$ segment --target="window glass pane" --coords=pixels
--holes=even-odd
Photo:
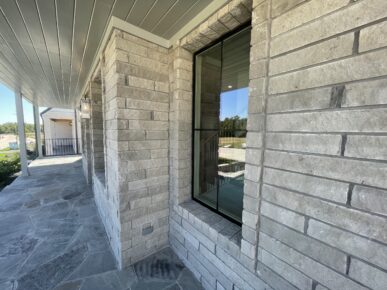
[[[215,210],[240,223],[243,206],[243,195],[245,163],[246,133],[248,101],[250,29],[244,29],[196,56],[195,61],[194,147],[193,190],[194,198],[204,203]]]
[[[250,38],[250,30],[246,29],[223,41],[222,58],[221,92],[220,115],[219,150],[218,169],[218,210],[224,214],[240,222],[243,208],[243,197],[245,162],[246,133],[248,102],[249,64]]]
[[[221,74],[221,44],[218,44],[196,56],[195,61],[195,128],[208,129],[219,129],[219,110]]]
[[[215,209],[217,208],[217,198],[218,176],[218,130],[206,130],[204,131],[194,131],[194,148],[195,152],[194,157],[194,197]]]

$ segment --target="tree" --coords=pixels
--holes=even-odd
[[[0,134],[13,134],[17,135],[18,133],[17,123],[13,122],[9,122],[1,124],[0,125]],[[33,133],[34,131],[34,124],[30,124],[26,123],[25,126],[25,132],[28,133]]]
[[[246,129],[247,122],[247,118],[241,118],[238,116],[232,116],[234,117],[226,118],[220,122],[220,127],[221,135],[223,135],[229,137],[244,137],[245,133],[241,134],[243,132],[237,132],[240,131],[245,131]],[[237,135],[239,136],[234,136]]]

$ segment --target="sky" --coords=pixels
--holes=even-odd
[[[220,119],[223,120],[228,117],[232,117],[237,115],[241,118],[247,118],[248,102],[248,88],[241,88],[239,89],[233,90],[221,93],[221,98]]]
[[[16,111],[14,92],[4,85],[0,83],[0,124],[8,122],[17,122]],[[31,103],[23,98],[23,106],[25,124],[26,123],[34,124],[33,115],[33,107]]]

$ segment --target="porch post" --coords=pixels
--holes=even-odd
[[[34,104],[33,108],[34,114],[35,128],[36,142],[37,152],[39,157],[43,157],[42,150],[41,131],[40,121],[39,106],[35,104]]]
[[[18,129],[19,141],[20,159],[22,171],[22,175],[25,176],[30,176],[28,168],[26,149],[26,143],[24,123],[24,118],[22,100],[22,96],[20,91],[16,91],[18,92],[15,92],[15,100],[17,116]]]

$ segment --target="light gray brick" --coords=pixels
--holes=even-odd
[[[342,138],[341,135],[321,134],[298,134],[276,133],[266,133],[266,147],[272,149],[313,153],[335,155],[340,155]]]
[[[196,253],[196,254],[202,263],[205,268],[211,271],[212,274],[222,285],[224,287],[231,290],[234,284],[230,281],[225,272],[222,272],[223,268],[219,268],[213,263],[214,259],[217,259],[215,255],[213,254],[206,248],[201,245],[200,247],[200,251]]]
[[[273,59],[270,63],[270,75],[274,75],[290,71],[336,59],[351,55],[353,52],[354,32],[346,35],[339,36],[317,44]],[[339,1],[343,2],[345,1],[341,0]]]
[[[275,17],[282,14],[287,11],[291,9],[297,5],[305,1],[306,0],[277,0],[273,2],[272,11],[272,16]]]
[[[384,269],[387,269],[387,247],[368,238],[359,236],[359,235],[351,233],[312,219],[309,223],[308,234],[309,235],[325,243],[371,263],[379,266]]]
[[[289,265],[285,263],[279,259],[277,257],[262,249],[259,249],[259,258],[261,262],[271,269],[277,273],[282,277],[294,285],[299,289],[308,290],[312,289],[313,280],[303,274]]]
[[[271,202],[290,209],[299,213],[304,214],[347,230],[367,237],[371,237],[382,242],[387,242],[387,231],[384,230],[387,226],[384,218],[379,217],[341,206],[310,197],[294,193],[284,190],[265,185],[263,188],[263,198]]]
[[[255,198],[251,197],[247,195],[244,195],[243,198],[243,205],[244,209],[248,210],[250,212],[259,214],[259,200]]]
[[[378,105],[387,104],[387,100],[385,97],[387,93],[387,79],[382,79],[378,80],[374,80],[353,83],[346,85],[346,93],[343,99],[342,107],[365,106],[370,105]]]
[[[253,182],[246,179],[245,178],[244,185],[244,194],[249,195],[249,196],[257,199],[258,197],[259,199],[259,183]]]
[[[258,149],[248,148],[245,151],[245,159],[248,163],[258,165],[258,167],[261,163],[261,160],[262,150]]]
[[[194,254],[188,253],[188,260],[195,268],[206,280],[210,285],[208,286],[212,287],[209,289],[215,289],[216,287],[216,280],[215,278],[209,270],[205,268]]]
[[[330,288],[335,289],[340,289],[363,290],[367,289],[359,284],[332,270],[305,256],[282,243],[262,233],[260,235],[260,246],[267,251],[278,257],[281,257],[281,260],[292,266],[296,269],[320,283],[326,285]]]
[[[251,228],[246,225],[242,225],[242,236],[245,240],[250,242],[252,244],[256,244],[257,242],[257,234],[256,230]]]
[[[272,25],[272,35],[275,36],[282,33],[290,30],[303,24],[316,19],[322,16],[332,12],[348,4],[348,0],[336,0],[326,1],[312,0],[305,3],[274,19]],[[286,4],[293,6],[296,4],[303,2],[303,0],[292,0]],[[273,6],[273,10],[280,5],[278,3]],[[280,1],[274,1],[277,2],[287,2],[282,0]],[[281,8],[286,7],[284,3]]]
[[[284,169],[312,175],[335,179],[339,179],[344,181],[378,187],[387,188],[387,181],[385,177],[387,173],[387,168],[385,164],[381,163],[357,160],[352,160],[344,158],[336,158],[306,155],[292,153],[276,152],[267,150],[265,157],[265,165],[268,166],[280,169]]]
[[[229,6],[231,5],[225,5],[224,7],[220,9],[217,13],[218,20],[222,23],[230,30],[231,30],[235,28],[241,24],[233,17],[233,16],[229,11]]]
[[[304,25],[297,28],[288,33],[282,35],[274,39],[271,44],[272,52],[273,56],[305,45],[355,28],[383,18],[387,16],[387,3],[383,0],[372,0],[368,1],[360,1],[351,5],[344,9],[341,9],[317,20]]]
[[[331,88],[323,88],[319,89],[308,90],[286,94],[268,97],[267,109],[268,113],[283,112],[300,111],[305,110],[326,109],[331,107]]]
[[[286,280],[282,277],[260,262],[258,262],[257,269],[257,273],[265,282],[273,287],[273,289],[282,289],[293,290],[297,290],[297,288],[291,284]]]
[[[258,219],[258,215],[253,213],[251,213],[246,210],[245,209],[242,213],[242,220],[243,224],[244,224],[254,229],[257,227]]]
[[[292,248],[319,262],[328,266],[342,273],[346,273],[347,261],[347,255],[332,247],[326,245],[301,233],[299,233],[284,226],[265,217],[261,217],[260,230],[266,234],[282,242]]]
[[[287,226],[292,228],[300,232],[304,232],[305,217],[280,207],[271,204],[264,201],[262,201],[261,206],[261,214]]]
[[[252,244],[247,241],[243,239],[242,238],[241,245],[241,252],[251,259],[255,259],[257,251],[257,246],[254,244]]]
[[[361,186],[356,185],[353,190],[351,204],[353,207],[358,208],[387,216],[387,191]]]
[[[262,3],[261,3],[252,10],[252,14],[251,19],[252,17],[252,22],[253,26],[255,26],[267,20],[269,16],[269,8],[268,1],[262,1]]]
[[[238,279],[243,279],[243,284],[236,283],[238,287],[242,288],[243,289],[250,289],[251,286],[254,289],[265,289],[267,286],[261,279],[242,265],[236,260],[231,256],[221,249],[216,248],[218,249],[217,250],[216,254],[219,259],[233,271],[229,274],[233,273],[233,275],[237,275],[241,278]],[[233,278],[233,281],[237,281],[236,279],[234,280]],[[249,287],[247,286],[250,285]]]
[[[356,259],[352,259],[349,270],[349,276],[353,278],[354,280],[358,281],[372,289],[379,290],[384,290],[387,284],[387,273],[369,265],[361,261]]]
[[[330,180],[320,178],[297,173],[284,171],[270,168],[264,168],[264,174],[263,179],[265,183],[287,188],[305,193],[314,196],[342,203],[346,203],[347,200],[348,184],[341,182]]]
[[[262,133],[258,132],[248,132],[247,135],[246,139],[246,143],[247,147],[256,148],[261,148],[262,146]]]
[[[347,139],[345,150],[345,156],[359,158],[374,159],[387,160],[387,136],[367,136],[349,135]]]
[[[195,228],[189,223],[185,220],[183,218],[182,225],[184,229],[189,232],[194,236],[195,236],[197,240],[205,246],[206,246],[206,248],[213,252],[215,252],[215,243],[208,238],[203,234]]]
[[[387,61],[382,57],[386,54],[386,50],[379,50],[349,58],[343,59],[335,62],[329,63],[282,75],[271,78],[270,81],[269,88],[270,94],[276,94],[294,91],[347,82],[382,76],[387,74]],[[367,2],[358,2],[362,4]]]
[[[229,5],[229,13],[240,23],[244,23],[250,19],[251,17],[251,11],[244,5],[242,1],[231,1]]]
[[[362,52],[382,47],[387,46],[387,21],[384,21],[384,22],[373,25],[365,28],[360,31],[359,47],[359,51]]]
[[[249,97],[258,98],[264,96],[265,92],[266,80],[266,78],[258,78],[256,79],[251,79],[249,83]]]
[[[259,182],[261,170],[261,168],[260,166],[256,166],[248,164],[246,164],[245,167],[245,178],[248,180],[255,182]]]
[[[269,131],[286,131],[319,132],[323,133],[328,132],[378,132],[382,133],[387,131],[387,109],[383,108],[378,108],[376,109],[348,110],[338,111],[314,112],[288,114],[270,115],[268,116],[267,127]]]

